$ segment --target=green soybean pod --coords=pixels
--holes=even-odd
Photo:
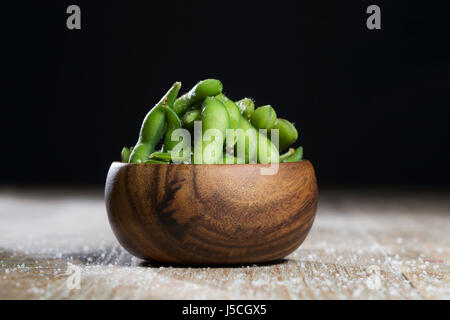
[[[235,154],[239,157],[243,157],[245,160],[245,163],[250,163],[257,162],[257,146],[258,132],[246,119],[242,118],[240,123],[240,127],[238,133],[237,141],[235,150]],[[240,153],[240,148],[244,153],[244,157]]]
[[[197,109],[193,109],[185,112],[182,118],[183,127],[189,130],[190,131],[192,131],[194,127],[194,123],[196,120],[200,120],[201,115],[201,111]]]
[[[284,160],[284,162],[298,162],[302,160],[303,154],[303,147],[300,147],[295,150],[294,154]]]
[[[166,113],[163,106],[169,102],[174,101],[181,87],[181,82],[176,82],[163,97],[148,113],[144,119],[140,131],[138,141],[131,153],[129,163],[139,163],[147,160],[149,154],[153,152],[156,146],[163,136],[166,126]]]
[[[172,135],[173,131],[182,127],[182,122],[178,116],[173,109],[164,104],[165,108],[164,109],[166,113],[167,130],[164,141],[163,147],[163,151],[170,151],[180,142],[178,141],[172,141]]]
[[[255,155],[258,163],[279,163],[279,154],[277,149],[268,138],[253,127],[247,120],[243,119],[240,123],[240,127],[242,130],[238,138],[238,145],[241,143],[245,143],[245,159],[246,163],[253,162]],[[247,135],[247,131],[253,132],[253,134]],[[256,150],[256,155],[253,154],[252,150]],[[239,150],[237,156],[240,157]]]
[[[121,152],[121,158],[122,162],[127,163],[128,163],[131,152],[129,148],[125,147],[124,146]]]
[[[281,152],[283,151],[294,143],[298,138],[298,132],[294,125],[289,121],[285,119],[278,118],[272,128],[273,129],[278,129],[279,131],[279,151]]]
[[[277,148],[276,147],[266,135],[261,133],[258,130],[258,163],[264,163],[262,164],[273,163],[278,163],[279,161],[279,153]]]
[[[258,107],[254,112],[250,120],[252,125],[257,129],[271,129],[275,123],[277,116],[275,111],[273,107],[269,105],[265,105],[265,106]]]
[[[154,160],[170,162],[171,161],[179,161],[181,162],[190,158],[190,155],[187,157],[171,156],[173,155],[169,152],[162,152],[156,151],[158,152],[153,152],[149,157],[150,160]]]
[[[201,144],[202,149],[200,154],[200,148],[194,146],[194,159],[195,163],[216,164],[221,163],[223,159],[223,146],[227,129],[230,127],[230,119],[226,107],[217,99],[213,97],[207,97],[204,101],[201,115],[202,129],[202,136],[197,137],[196,145]],[[220,133],[221,135],[221,140],[217,142],[213,134]],[[197,141],[199,137],[202,141]],[[203,161],[199,161],[200,157]]]
[[[295,153],[295,149],[294,148],[290,148],[287,152],[282,155],[280,155],[280,162],[282,162],[289,157]]]
[[[189,107],[193,106],[202,101],[209,96],[215,96],[221,93],[223,88],[222,84],[219,80],[213,79],[207,79],[199,82],[187,93],[178,98],[173,105],[173,109],[179,116],[183,114]]]
[[[235,130],[240,128],[240,122],[242,118],[242,116],[237,105],[223,94],[220,94],[216,96],[216,100],[217,99],[223,103],[227,110],[228,114],[230,118],[230,129],[231,129]],[[229,148],[233,148],[236,142],[237,138],[237,137],[233,135],[233,139],[227,139],[226,143],[226,147]]]
[[[238,129],[240,124],[241,116],[238,106],[231,100],[228,98],[223,94],[218,94],[215,98],[222,102],[223,104],[226,108],[230,118],[230,129]]]
[[[171,161],[171,154],[168,152],[167,152],[156,151],[149,155],[149,159],[152,160],[164,161],[169,162]]]
[[[163,161],[151,159],[147,159],[149,160],[146,160],[142,163],[149,164],[171,164],[167,161]]]
[[[254,101],[250,98],[244,98],[236,102],[236,104],[240,110],[241,113],[245,119],[250,119],[254,112],[255,106]]]
[[[223,160],[223,164],[239,164],[238,158],[234,156],[230,155],[226,154],[228,155],[224,155]]]

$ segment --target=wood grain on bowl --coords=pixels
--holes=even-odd
[[[131,253],[138,257],[165,263],[204,264],[234,264],[273,261],[284,257],[296,249],[304,240],[312,226],[316,211],[318,198],[317,184],[313,167],[308,160],[295,163],[280,163],[277,175],[260,175],[260,169],[265,165],[257,164],[231,165],[169,165],[113,163],[108,174],[105,191],[106,206],[110,223],[115,234],[121,244]]]

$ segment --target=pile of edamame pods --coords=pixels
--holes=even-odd
[[[122,162],[133,163],[167,164],[174,163],[211,164],[277,163],[282,162],[296,162],[302,160],[303,148],[289,148],[298,138],[298,131],[290,121],[278,117],[273,107],[269,105],[261,106],[255,109],[254,101],[249,98],[244,98],[238,101],[233,101],[222,93],[223,85],[218,79],[207,79],[199,82],[188,92],[178,97],[181,86],[181,82],[175,82],[172,86],[156,105],[148,112],[142,124],[136,145],[131,148],[124,147],[121,154]],[[178,129],[182,129],[189,134],[189,138],[176,134]],[[194,133],[194,138],[190,139],[192,133]]]

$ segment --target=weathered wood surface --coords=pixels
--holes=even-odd
[[[282,262],[268,265],[253,265],[229,268],[186,268],[178,266],[152,265],[131,256],[119,246],[110,229],[101,192],[49,191],[18,191],[3,189],[0,193],[0,299],[243,299],[450,299],[450,198],[448,192],[433,193],[363,192],[347,191],[335,192],[321,190],[317,217],[310,234],[301,247]],[[70,266],[80,267],[80,289],[69,289],[68,282]]]

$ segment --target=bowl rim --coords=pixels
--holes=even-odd
[[[169,163],[171,164],[148,163],[130,163],[118,161],[113,161],[112,164],[116,164],[134,166],[166,166],[168,165],[176,167],[206,167],[204,166],[211,167],[240,167],[248,166],[257,167],[268,167],[271,165],[270,163],[266,164],[259,163],[241,164],[184,164],[186,163],[178,164]],[[293,162],[279,162],[278,165],[284,166],[288,166],[296,164],[307,163],[312,164],[308,159],[302,159],[301,161]]]

